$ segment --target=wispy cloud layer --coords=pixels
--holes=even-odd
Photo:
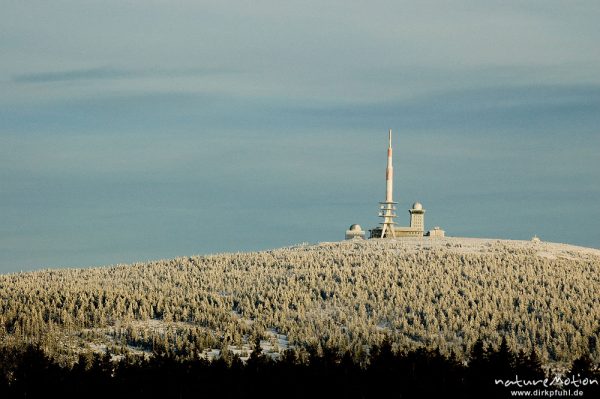
[[[600,74],[599,30],[600,8],[597,2],[546,2],[543,8],[518,1],[454,2],[253,2],[126,2],[109,0],[98,4],[70,1],[6,2],[0,15],[0,271],[56,265],[80,265],[128,261],[214,251],[265,248],[297,242],[339,239],[350,222],[368,227],[377,223],[376,204],[381,198],[387,128],[396,131],[396,194],[403,206],[420,199],[428,210],[427,225],[441,225],[451,234],[527,238],[536,233],[544,239],[600,247],[600,233],[595,223],[600,217]]]
[[[232,73],[231,69],[221,67],[205,68],[160,69],[122,69],[107,67],[99,67],[97,68],[81,69],[60,71],[44,72],[21,74],[13,76],[11,81],[21,83],[46,83],[88,80],[127,79],[162,77],[186,77],[205,76]]]

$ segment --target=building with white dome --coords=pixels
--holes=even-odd
[[[424,218],[425,210],[420,202],[415,202],[412,207],[409,211],[410,215],[410,227],[413,228],[419,229],[424,232]]]
[[[362,227],[358,224],[352,224],[346,232],[345,234],[345,238],[346,240],[353,239],[364,239],[365,237],[365,232],[360,228]]]

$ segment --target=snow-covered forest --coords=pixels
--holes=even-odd
[[[166,353],[184,358],[202,355],[207,357],[234,352],[245,358],[253,341],[260,338],[266,351],[276,358],[285,348],[292,347],[301,355],[303,348],[334,347],[351,351],[358,359],[387,336],[396,350],[435,349],[464,358],[478,338],[497,348],[504,337],[512,351],[536,352],[545,364],[565,364],[586,353],[596,362],[600,361],[600,250],[540,242],[479,239],[446,238],[434,240],[427,239],[363,240],[305,245],[260,252],[188,257],[144,263],[85,269],[65,269],[0,275],[0,341],[5,347],[22,343],[38,343],[49,355],[65,362],[74,361],[80,353],[88,351],[106,352],[112,355]]]

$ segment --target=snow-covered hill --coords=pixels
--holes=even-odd
[[[535,349],[546,363],[567,362],[588,351],[598,362],[600,355],[599,335],[600,331],[600,250],[555,243],[471,238],[404,238],[392,240],[360,240],[294,246],[269,251],[189,257],[145,263],[86,269],[49,270],[0,276],[0,340],[6,344],[39,340],[49,352],[69,357],[86,350],[107,350],[117,356],[127,352],[174,351],[184,356],[213,353],[224,348],[245,356],[250,345],[258,336],[273,355],[289,346],[301,351],[309,347],[331,346],[359,353],[388,336],[400,350],[426,346],[463,356],[479,337],[496,346],[504,336],[513,349],[528,351]]]

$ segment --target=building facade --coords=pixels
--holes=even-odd
[[[426,235],[432,238],[441,238],[445,237],[445,231],[440,228],[441,227],[436,226],[431,230],[428,231]]]
[[[425,224],[424,219],[425,210],[420,202],[415,202],[409,211],[410,217],[410,224],[408,227],[404,226],[398,226],[394,225],[394,237],[424,237],[424,228]],[[382,227],[377,227],[370,230],[370,238],[382,238]]]

